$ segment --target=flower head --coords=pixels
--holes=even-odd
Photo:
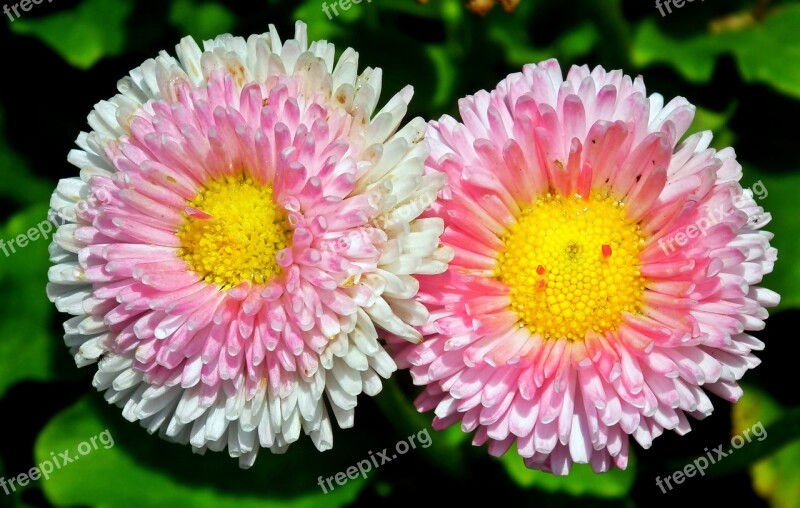
[[[693,119],[694,107],[680,97],[665,105],[660,94],[647,95],[642,81],[600,68],[573,67],[564,79],[557,62],[551,60],[509,76],[491,93],[482,91],[459,102],[463,124],[447,116],[429,126],[429,169],[449,176],[449,186],[432,212],[446,223],[442,242],[456,252],[447,272],[422,279],[420,297],[432,310],[424,344],[400,349],[397,356],[426,391],[416,400],[419,410],[435,410],[434,426],[441,428],[459,422],[465,432],[475,431],[474,444],[489,442],[489,452],[499,456],[514,446],[529,467],[566,475],[573,463],[591,463],[596,472],[626,466],[629,434],[646,448],[666,428],[683,434],[691,429],[687,417],[704,418],[713,410],[707,391],[734,402],[742,393],[736,381],[760,362],[751,353],[764,345],[747,332],[763,328],[767,307],[778,304],[778,294],[757,286],[777,258],[768,233],[759,230],[771,219],[738,182],[743,174],[732,149],[710,150],[711,133],[697,133],[678,143]]]
[[[275,30],[245,39],[222,35],[200,47],[189,37],[177,45],[177,60],[165,53],[135,69],[118,83],[119,95],[98,104],[88,118],[93,132],[81,134],[68,160],[81,169],[81,176],[60,181],[50,204],[65,222],[54,237],[48,294],[59,310],[76,316],[65,322],[66,341],[80,366],[98,362],[94,386],[122,408],[124,417],[200,451],[228,449],[245,466],[251,465],[261,446],[280,453],[304,431],[321,451],[333,446],[326,398],[340,427],[351,427],[358,394],[374,395],[397,366],[379,342],[375,325],[408,340],[421,340],[417,327],[428,319],[424,306],[413,300],[419,286],[414,275],[441,273],[449,259],[449,249],[439,247],[441,219],[417,219],[444,184],[444,175],[422,176],[428,150],[420,118],[397,130],[413,92],[408,86],[373,114],[381,89],[381,69],[367,69],[357,77],[358,54],[347,48],[334,66],[334,46],[323,41],[307,44],[305,24],[297,23],[295,38],[282,42]]]

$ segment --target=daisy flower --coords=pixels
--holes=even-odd
[[[226,449],[247,468],[262,446],[281,453],[304,432],[321,451],[332,447],[331,415],[342,428],[352,426],[358,394],[375,395],[397,366],[378,340],[378,328],[417,342],[422,338],[415,327],[427,321],[427,309],[413,299],[419,287],[415,275],[443,272],[451,252],[438,244],[443,222],[436,218],[418,219],[445,182],[444,175],[423,176],[428,147],[424,140],[425,122],[418,118],[399,129],[413,90],[407,86],[374,113],[381,89],[381,70],[368,68],[357,76],[358,53],[348,48],[335,63],[333,45],[323,41],[308,44],[305,24],[297,23],[295,38],[282,42],[275,30],[245,39],[224,35],[198,46],[191,38],[182,39],[175,58],[164,52],[135,69],[118,83],[119,94],[96,105],[88,118],[92,131],[80,134],[68,160],[80,169],[80,177],[60,180],[50,205],[62,221],[51,248],[48,295],[60,311],[75,316],[65,322],[65,340],[79,366],[98,364],[93,385],[130,420],[199,451]]]
[[[643,80],[600,68],[573,67],[565,78],[553,59],[509,76],[491,93],[482,91],[459,102],[463,124],[448,116],[429,125],[429,170],[446,174],[450,184],[432,213],[446,223],[442,243],[456,252],[446,273],[422,278],[420,296],[432,313],[424,344],[400,351],[397,357],[426,391],[416,400],[419,411],[435,410],[434,426],[441,429],[459,421],[464,432],[475,431],[474,445],[489,443],[489,453],[500,456],[513,446],[529,467],[566,475],[573,463],[590,463],[596,472],[627,465],[629,434],[646,449],[665,428],[681,434],[690,431],[688,416],[703,419],[713,411],[707,391],[733,402],[743,394],[736,381],[760,361],[750,353],[764,345],[747,332],[763,328],[768,307],[778,304],[779,295],[757,286],[777,258],[768,233],[759,230],[771,219],[738,182],[743,174],[732,149],[710,150],[711,133],[702,132],[680,141],[693,119],[694,107],[681,97],[666,104],[660,94],[647,96]]]

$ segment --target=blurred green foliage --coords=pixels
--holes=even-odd
[[[322,504],[333,507],[343,506],[353,501],[366,483],[361,479],[353,480],[325,494],[317,485],[311,473],[306,475],[297,473],[308,469],[307,458],[314,455],[310,443],[301,444],[297,453],[261,458],[252,469],[238,471],[235,476],[230,476],[231,458],[211,452],[204,458],[193,455],[188,446],[166,443],[158,439],[146,437],[144,430],[131,425],[121,430],[118,425],[107,428],[115,440],[107,446],[96,440],[97,448],[84,455],[78,453],[78,445],[105,431],[107,424],[95,402],[85,397],[53,418],[42,431],[36,443],[35,456],[37,464],[51,459],[51,452],[69,451],[69,455],[80,460],[66,465],[42,485],[47,495],[56,506],[84,505],[123,508],[139,508],[143,506],[183,506],[225,508],[255,508],[267,505],[279,508],[311,508]],[[327,453],[315,458],[314,470],[339,472],[353,463],[343,462],[343,456]],[[162,460],[165,453],[169,453],[169,460]]]
[[[11,148],[5,138],[5,125],[4,112],[0,106],[0,167],[3,171],[0,181],[0,195],[3,199],[13,201],[16,205],[46,204],[52,191],[52,183],[45,179],[34,176],[30,171],[24,159]],[[25,189],[25,192],[20,192],[20,189]]]
[[[33,242],[22,255],[0,256],[0,415],[14,414],[16,432],[38,434],[36,441],[10,438],[0,446],[0,474],[15,474],[108,428],[117,441],[113,449],[96,451],[45,480],[0,499],[0,506],[273,506],[277,507],[430,505],[440,498],[449,504],[486,500],[554,506],[655,506],[688,503],[712,489],[719,500],[763,507],[764,499],[779,507],[800,507],[798,486],[799,442],[793,440],[792,422],[784,423],[785,406],[800,406],[800,396],[783,385],[780,370],[788,341],[773,322],[792,323],[800,306],[800,214],[792,207],[800,193],[800,162],[796,155],[796,117],[800,112],[800,5],[797,1],[717,0],[690,3],[663,18],[650,2],[610,0],[523,0],[512,16],[497,8],[482,18],[467,11],[459,0],[374,0],[357,4],[328,20],[320,0],[255,0],[248,2],[177,0],[61,0],[40,5],[11,23],[3,39],[15,66],[28,66],[25,78],[4,82],[0,107],[0,195],[5,202],[0,237],[6,240],[43,221],[55,181],[78,172],[63,160],[93,103],[109,97],[122,74],[163,49],[170,51],[184,34],[204,40],[228,31],[242,35],[264,31],[273,22],[288,36],[295,18],[309,23],[309,39],[326,39],[359,50],[362,66],[381,67],[384,72],[383,102],[409,82],[417,90],[409,113],[430,118],[457,113],[457,99],[488,87],[525,64],[555,57],[564,65],[583,64],[621,67],[630,74],[643,74],[649,89],[670,97],[682,94],[699,107],[691,132],[713,130],[717,149],[736,143],[745,169],[744,186],[761,181],[770,193],[758,202],[774,216],[770,226],[781,257],[766,284],[783,295],[779,314],[767,325],[772,366],[735,409],[734,422],[770,421],[787,433],[753,469],[754,491],[733,463],[720,479],[703,478],[663,497],[652,482],[656,474],[670,474],[676,457],[694,457],[731,435],[725,402],[715,401],[719,415],[693,424],[695,430],[688,438],[661,437],[650,451],[638,451],[628,470],[597,476],[585,466],[564,479],[526,470],[515,453],[496,461],[469,445],[470,438],[457,429],[432,434],[433,445],[324,495],[317,485],[317,476],[327,477],[429,425],[431,415],[418,415],[410,402],[416,392],[403,372],[376,400],[361,399],[355,429],[336,431],[334,450],[320,455],[305,440],[280,457],[263,450],[254,469],[243,471],[225,454],[192,455],[189,448],[167,443],[126,422],[93,391],[87,378],[76,387],[61,371],[72,361],[62,343],[59,320],[44,294],[48,262],[46,241]],[[47,394],[29,417],[18,403],[29,393]],[[435,497],[419,500],[421,484]]]
[[[778,508],[794,508],[800,498],[800,443],[795,438],[794,443],[781,449],[773,455],[758,460],[752,465],[753,483],[755,490],[770,501],[771,506]],[[754,424],[761,423],[767,428],[768,434],[761,446],[771,445],[775,440],[785,436],[775,436],[776,432],[781,432],[784,427],[792,430],[795,434],[800,431],[800,408],[786,409],[765,391],[755,387],[749,387],[748,391],[734,408],[733,414],[734,432],[741,435],[745,429],[751,428]]]
[[[49,265],[47,250],[47,240],[32,242],[22,249],[16,244],[6,245],[5,253],[0,252],[0,291],[4,296],[0,310],[0,394],[1,398],[9,387],[22,380],[49,380],[56,377],[52,361],[54,348],[61,346],[52,334],[50,319],[56,313],[43,291],[47,281],[47,272]],[[46,221],[47,207],[42,202],[13,215],[0,230],[0,238],[7,241],[26,234],[28,230]],[[46,222],[40,231],[49,230]]]
[[[124,50],[127,33],[125,23],[134,6],[133,0],[86,0],[74,9],[62,12],[38,19],[20,18],[11,25],[11,29],[18,34],[31,35],[40,39],[72,65],[82,69],[89,69],[102,58],[119,54]]]
[[[639,25],[633,48],[634,62],[643,67],[658,62],[665,62],[677,69],[686,79],[699,83],[706,83],[711,78],[719,56],[728,53],[734,55],[743,78],[748,81],[761,82],[796,98],[800,98],[800,42],[797,31],[800,24],[800,5],[779,6],[760,20],[746,13],[730,17],[727,24],[718,20],[719,28],[687,37],[671,37],[660,29],[655,19],[649,19]]]
[[[172,4],[170,11],[170,23],[183,33],[191,36],[198,40],[205,40],[210,39],[221,33],[227,33],[234,29],[236,21],[235,15],[225,6],[217,2],[206,2],[200,3],[189,0],[175,0]]]

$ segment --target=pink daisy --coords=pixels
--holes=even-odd
[[[130,420],[199,451],[226,449],[247,468],[262,446],[281,453],[304,432],[321,451],[332,447],[332,426],[325,399],[339,427],[352,427],[358,394],[375,395],[397,366],[378,340],[377,327],[417,343],[429,313],[414,299],[419,285],[414,275],[442,273],[452,253],[438,244],[443,224],[438,218],[417,219],[443,186],[445,175],[422,175],[429,148],[424,140],[425,122],[418,118],[398,130],[413,91],[408,86],[373,114],[381,89],[381,70],[369,68],[357,76],[358,54],[347,48],[334,66],[334,46],[323,41],[308,44],[305,24],[297,23],[295,38],[282,42],[275,31],[245,39],[225,35],[204,43],[204,50],[188,37],[177,46],[177,60],[164,52],[135,69],[118,83],[119,95],[98,104],[88,118],[93,131],[81,134],[68,160],[82,171],[79,178],[60,180],[50,205],[63,221],[51,249],[48,294],[60,311],[76,316],[65,322],[65,339],[79,366],[98,363],[93,385]]]
[[[456,253],[447,272],[421,280],[420,297],[432,313],[425,342],[397,354],[426,391],[416,400],[419,411],[435,410],[434,426],[441,429],[459,421],[464,432],[476,431],[473,444],[489,443],[489,453],[500,456],[514,445],[528,467],[566,475],[573,463],[591,463],[596,472],[627,465],[629,434],[645,448],[666,428],[682,434],[691,430],[687,416],[703,419],[713,411],[707,391],[734,402],[743,394],[736,381],[760,361],[750,353],[764,345],[747,332],[763,328],[768,308],[780,302],[777,293],[756,286],[777,260],[770,233],[759,231],[771,218],[738,183],[743,174],[732,149],[710,150],[711,133],[698,133],[678,144],[693,119],[694,107],[681,97],[665,104],[660,94],[647,96],[643,81],[599,68],[573,67],[565,80],[557,62],[551,60],[509,76],[492,92],[480,92],[459,102],[463,124],[447,116],[429,126],[429,170],[449,176],[449,186],[431,214],[446,222],[442,242]]]

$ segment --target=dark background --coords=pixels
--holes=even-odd
[[[418,391],[401,371],[376,399],[361,398],[354,430],[335,430],[335,449],[319,455],[304,438],[280,458],[263,451],[253,469],[244,472],[225,453],[193,457],[188,448],[166,443],[125,420],[90,386],[94,368],[76,369],[61,338],[61,317],[46,299],[47,242],[41,240],[0,261],[0,476],[12,477],[108,428],[116,443],[8,496],[0,490],[0,506],[375,506],[429,506],[478,502],[538,506],[683,506],[716,505],[800,507],[800,422],[796,351],[800,272],[797,198],[800,194],[797,126],[800,111],[800,5],[796,2],[710,0],[690,3],[663,18],[651,2],[523,0],[513,15],[496,6],[485,18],[472,13],[457,0],[433,0],[422,6],[411,0],[365,0],[330,21],[322,12],[321,0],[200,2],[189,0],[56,0],[36,5],[13,23],[5,16],[1,23],[2,75],[0,87],[0,238],[8,239],[45,219],[49,196],[58,179],[78,174],[65,158],[94,103],[113,96],[117,79],[163,48],[170,52],[185,33],[206,39],[224,31],[247,36],[275,24],[284,38],[291,37],[295,18],[309,23],[309,40],[324,39],[359,50],[361,65],[384,69],[383,102],[410,81],[417,91],[408,116],[456,115],[457,98],[494,85],[523,64],[557,56],[564,66],[587,63],[644,75],[648,89],[670,98],[681,94],[699,107],[695,130],[713,129],[719,149],[733,143],[745,170],[745,186],[761,180],[770,193],[760,204],[772,213],[780,262],[764,284],[782,293],[783,302],[758,337],[766,342],[762,365],[745,376],[745,398],[734,407],[712,396],[717,411],[683,438],[667,432],[648,451],[632,445],[632,466],[626,471],[597,476],[578,468],[566,479],[524,470],[518,457],[491,458],[457,430],[431,434],[433,446],[413,451],[326,496],[317,487],[317,477],[332,475],[426,427],[432,416],[416,414],[410,402]],[[767,426],[768,439],[751,443],[708,470],[708,476],[690,478],[665,495],[655,485],[655,476],[666,476],[759,420]]]

